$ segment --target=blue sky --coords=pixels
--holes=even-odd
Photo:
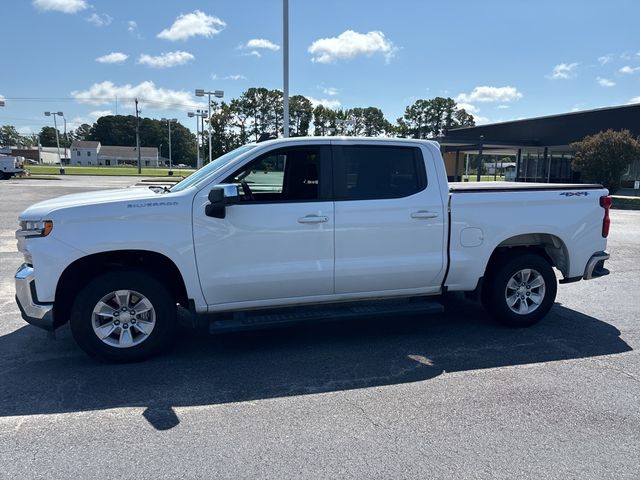
[[[640,102],[640,36],[637,24],[640,14],[640,3],[636,0],[528,0],[458,0],[438,1],[290,0],[290,93],[302,94],[332,107],[378,106],[392,122],[416,99],[438,96],[452,96],[484,123],[615,105]],[[228,101],[253,85],[282,89],[282,0],[180,0],[3,0],[3,73],[0,79],[0,96],[7,105],[0,108],[0,124],[14,124],[21,132],[38,131],[52,120],[43,116],[45,110],[63,111],[71,129],[84,121],[93,122],[97,116],[117,112],[123,114],[134,114],[132,96],[139,96],[144,117],[175,117],[192,129],[196,122],[185,115],[201,100],[192,95],[195,88],[222,89]]]

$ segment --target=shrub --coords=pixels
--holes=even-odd
[[[633,160],[640,158],[640,141],[627,130],[616,131],[608,130],[586,137],[581,141],[570,144],[575,153],[572,163],[573,169],[581,172],[581,178],[601,183],[613,193],[620,188],[621,177]]]

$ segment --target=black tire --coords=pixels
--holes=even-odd
[[[70,326],[74,338],[82,350],[91,356],[102,361],[115,362],[134,362],[144,360],[165,350],[175,337],[177,312],[175,301],[167,288],[152,276],[142,271],[134,270],[107,272],[92,280],[78,294],[71,310]],[[94,310],[100,301],[121,290],[127,290],[132,292],[126,303],[130,304],[134,310],[144,296],[152,308],[148,313],[132,316],[129,311],[120,315],[120,300],[115,297],[113,302],[107,300],[110,309],[118,312],[105,317],[98,315],[94,316]],[[109,322],[109,318],[118,322],[123,319],[107,339],[102,341],[94,329],[94,322],[101,326]],[[141,342],[131,346],[118,347],[111,344],[120,343],[123,337],[122,329],[130,329],[128,334],[132,342]],[[146,322],[147,327],[153,325],[149,333],[145,335],[139,327]]]
[[[552,267],[546,259],[539,255],[528,253],[518,252],[507,256],[499,257],[496,264],[489,271],[483,284],[482,301],[484,308],[501,324],[511,327],[524,327],[532,325],[539,321],[549,312],[555,301],[557,290],[557,280]],[[524,270],[531,270],[530,278],[536,278],[534,271],[544,280],[544,285],[530,289],[526,287],[540,282],[522,283],[518,284],[518,291],[508,286],[510,281],[513,277],[515,283],[523,277],[518,273]],[[513,308],[509,306],[508,296],[512,300],[516,298]],[[526,313],[518,313],[513,309],[525,312],[535,306],[535,309]],[[538,302],[533,301],[533,294]]]

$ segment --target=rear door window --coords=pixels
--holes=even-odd
[[[336,200],[355,200],[401,198],[412,195],[426,188],[426,176],[423,159],[420,149],[415,147],[403,147],[374,145],[335,146],[334,183],[334,194]]]

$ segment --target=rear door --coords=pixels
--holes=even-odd
[[[333,184],[335,204],[335,293],[389,292],[428,293],[438,291],[444,274],[445,215],[437,180],[429,178],[428,171],[435,177],[435,169],[425,167],[425,159],[433,164],[434,159],[428,151],[415,144],[364,144],[341,142],[334,145]]]

